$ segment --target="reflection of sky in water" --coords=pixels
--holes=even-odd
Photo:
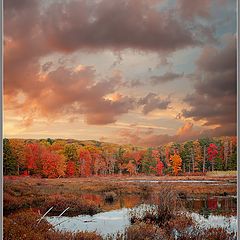
[[[46,218],[51,224],[56,225],[55,229],[66,231],[73,231],[71,232],[80,231],[96,231],[102,235],[113,234],[117,233],[118,231],[123,232],[126,227],[130,225],[129,216],[128,212],[132,209],[124,208],[120,209],[96,214],[92,216],[86,215],[80,215],[76,217],[48,217]],[[202,228],[217,227],[221,227],[225,228],[230,231],[235,231],[236,233],[237,227],[237,217],[235,216],[228,217],[222,216],[215,216],[211,215],[206,218],[197,213],[189,213],[198,224]],[[141,204],[135,209],[140,212],[147,209],[153,209],[150,205],[145,204]]]
[[[199,214],[195,213],[190,213],[191,217],[197,222],[200,227],[200,228],[207,229],[205,228],[215,227],[213,228],[221,227],[226,229],[230,232],[236,232],[237,230],[237,217],[235,216],[227,217],[223,216],[219,216],[211,215],[207,218]]]
[[[124,180],[124,182],[134,182],[153,183],[163,182],[164,184],[164,182],[169,183],[180,183],[178,182],[185,183],[214,183],[214,185],[220,185],[218,184],[224,185],[228,185],[231,183],[223,183],[219,181],[215,180]],[[234,182],[233,184],[235,184]]]
[[[110,211],[108,212],[100,213],[92,216],[86,215],[80,215],[76,217],[47,217],[47,219],[51,224],[55,225],[61,222],[64,222],[61,224],[56,226],[56,229],[66,231],[95,231],[95,230],[99,233],[105,235],[109,234],[113,234],[119,231],[124,231],[125,228],[130,225],[129,217],[128,216],[128,211],[130,211],[126,208],[122,208],[124,209]]]

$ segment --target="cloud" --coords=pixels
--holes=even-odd
[[[170,103],[170,99],[169,98],[163,99],[161,99],[158,95],[153,93],[149,93],[149,94],[139,100],[138,103],[139,105],[143,105],[143,107],[142,111],[145,115],[152,111],[157,109],[164,110],[168,108]]]
[[[190,46],[194,46],[200,44],[199,40],[195,39],[193,31],[189,29],[169,12],[164,12],[158,11],[155,5],[161,1],[129,0],[111,1],[113,0],[91,1],[83,0],[81,1],[53,2],[44,14],[43,21],[46,39],[54,50],[70,52],[79,49],[97,50],[108,49],[118,50],[129,49],[136,49],[142,51],[155,51],[166,52],[173,51]]]
[[[161,4],[161,1],[129,0],[122,0],[118,1],[106,0],[52,1],[48,3],[44,1],[30,0],[4,0],[4,89],[5,109],[15,110],[17,115],[22,115],[27,125],[31,124],[34,119],[44,116],[48,118],[57,118],[67,113],[74,118],[78,116],[84,118],[88,124],[106,124],[115,122],[119,117],[138,106],[143,106],[143,113],[147,114],[156,109],[167,109],[170,103],[170,99],[161,99],[158,95],[151,93],[139,100],[133,98],[129,96],[122,96],[116,99],[106,99],[107,95],[117,92],[119,87],[122,83],[121,77],[115,76],[110,76],[105,79],[100,79],[93,66],[82,66],[77,69],[67,67],[61,60],[58,66],[49,61],[40,62],[45,58],[54,53],[62,53],[66,54],[78,51],[102,51],[106,49],[119,53],[116,64],[121,63],[122,59],[120,54],[122,50],[129,49],[147,52],[156,52],[162,56],[180,49],[202,45],[204,37],[208,41],[215,30],[208,26],[204,27],[195,20],[190,27],[186,20],[190,22],[193,16],[182,8],[160,11],[154,4]],[[236,60],[231,58],[235,50],[229,53],[230,43],[227,49],[220,50],[212,47],[205,48],[203,53],[197,64],[200,72],[205,73],[206,80],[196,85],[194,95],[190,95],[184,100],[191,105],[191,110],[185,110],[183,116],[195,119],[207,119],[207,124],[228,122],[230,126],[233,121],[229,122],[229,118],[234,119],[232,110],[236,105],[231,95],[235,95],[235,70],[231,67]],[[208,5],[206,1],[202,1],[202,6],[196,1],[197,8],[191,5],[192,13],[205,18],[209,17],[208,10],[202,9]],[[177,77],[173,75],[158,76],[163,81],[169,81]],[[132,87],[139,86],[142,82],[135,80],[129,83]],[[19,93],[24,95],[24,100],[20,101]],[[210,105],[215,112],[211,116]],[[183,7],[187,1],[181,1]],[[202,102],[200,96],[207,99]],[[226,108],[229,103],[230,109]],[[200,105],[199,112],[197,106]],[[207,105],[207,109],[202,108]]]
[[[119,132],[120,140],[118,140],[121,141],[121,137],[126,143],[126,139],[131,143],[135,145],[144,146],[151,146],[153,147],[163,145],[172,142],[182,142],[187,140],[196,139],[199,137],[200,131],[193,129],[193,124],[190,122],[186,122],[182,127],[178,129],[175,135],[161,134],[156,134],[153,129],[150,128],[146,130],[134,129],[133,130],[129,129],[124,129]]]
[[[118,141],[124,143],[128,142],[134,145],[140,146],[151,147],[155,147],[159,146],[173,142],[177,142],[181,143],[187,141],[199,139],[204,137],[223,136],[227,136],[229,132],[227,129],[223,129],[218,127],[211,129],[195,128],[192,122],[186,121],[183,126],[178,129],[174,135],[164,134],[157,134],[154,130],[150,128],[146,130],[142,130],[138,128],[134,129],[123,129],[118,132],[119,137]],[[232,128],[232,126],[229,127]]]
[[[119,79],[115,77],[106,80],[96,81],[95,71],[93,67],[89,66],[84,66],[76,72],[76,69],[66,68],[61,66],[55,70],[51,71],[46,74],[36,97],[31,94],[31,90],[29,90],[27,95],[26,95],[24,103],[20,106],[18,111],[24,115],[24,119],[29,119],[28,116],[31,115],[32,117],[43,116],[50,119],[55,119],[63,115],[75,116],[76,115],[81,116],[82,114],[88,124],[95,124],[99,125],[111,123],[117,121],[117,117],[127,112],[135,107],[135,102],[132,98],[118,94],[114,99],[106,99],[105,96],[116,91]],[[12,104],[16,105],[18,99],[15,99]],[[36,92],[33,88],[32,92]]]
[[[207,19],[210,17],[210,8],[213,1],[209,0],[193,0],[195,1],[189,0],[178,0],[177,2],[179,10],[183,18],[188,19],[186,20],[191,20],[196,17],[199,17]]]
[[[204,48],[201,55],[197,61],[198,71],[197,75],[199,79],[196,83],[194,93],[187,95],[184,101],[190,105],[190,109],[184,109],[181,114],[186,118],[191,118],[196,121],[203,120],[207,122],[204,124],[210,126],[217,125],[222,128],[227,129],[226,134],[228,133],[229,135],[236,134],[236,115],[237,93],[237,67],[236,36],[228,36],[225,40],[225,45],[223,48],[209,47]],[[231,128],[227,127],[231,125]]]
[[[171,72],[166,72],[166,73],[160,76],[151,76],[151,82],[154,86],[155,85],[168,82],[173,81],[177,79],[182,78],[184,75],[184,73],[180,74],[175,73]]]

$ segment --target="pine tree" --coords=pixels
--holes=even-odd
[[[3,174],[6,175],[16,175],[17,173],[17,162],[12,150],[9,140],[5,138],[4,140],[3,138]]]

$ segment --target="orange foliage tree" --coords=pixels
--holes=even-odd
[[[135,163],[134,165],[133,161],[129,161],[126,165],[126,168],[130,175],[134,175],[136,172]]]
[[[175,152],[173,156],[172,154],[170,158],[172,162],[173,171],[175,176],[177,176],[180,171],[181,171],[182,161],[181,157]]]

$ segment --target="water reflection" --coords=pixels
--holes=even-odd
[[[100,213],[92,216],[88,215],[81,215],[74,217],[47,217],[47,220],[57,229],[61,231],[69,231],[73,232],[78,231],[95,231],[104,236],[108,234],[113,235],[119,232],[123,232],[131,224],[129,216],[131,210],[137,211],[140,215],[141,214],[150,209],[155,207],[153,205],[145,204],[141,204],[134,208],[123,208],[106,212]],[[195,221],[200,228],[205,229],[212,227],[221,227],[225,229],[230,232],[236,232],[237,228],[237,217],[235,216],[225,217],[227,216],[218,216],[210,215],[206,218],[198,213],[192,212],[193,213],[187,212]]]
[[[187,199],[185,202],[186,208],[191,211],[196,212],[204,216],[204,217],[208,217],[210,214],[215,215],[223,215],[225,216],[236,215],[237,209],[237,201],[236,197],[231,196],[233,197],[213,196],[214,197],[208,196],[206,196],[202,198],[193,199],[195,198]]]
[[[189,211],[198,213],[206,217],[210,215],[222,215],[227,216],[236,215],[237,211],[237,200],[236,196],[207,196],[207,195],[200,198],[186,198],[182,199],[183,206]],[[104,195],[96,194],[82,194],[81,198],[93,201],[97,205],[104,211],[108,211],[115,210],[123,208],[132,208],[136,206],[144,203],[149,204],[159,204],[159,194],[155,193],[142,195],[133,194],[129,195],[121,194],[121,193],[112,201],[106,201]]]

